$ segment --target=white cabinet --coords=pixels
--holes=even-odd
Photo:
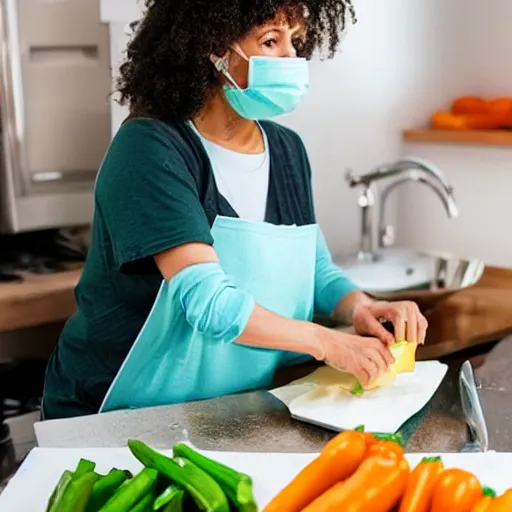
[[[143,10],[142,0],[100,0],[101,20],[109,25],[111,57],[112,81],[114,88],[120,65],[125,57],[125,50],[130,37],[130,24],[141,18]],[[115,94],[111,99],[112,136],[116,133],[119,127],[128,114],[128,109],[119,105],[115,100]]]

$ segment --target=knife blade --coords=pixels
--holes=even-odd
[[[459,389],[462,407],[466,423],[468,429],[469,441],[462,447],[461,452],[487,452],[489,447],[488,431],[483,412],[475,381],[473,369],[470,361],[465,361],[461,367],[459,375]]]

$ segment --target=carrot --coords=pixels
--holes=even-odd
[[[510,489],[502,495],[494,499],[489,507],[486,512],[510,512],[512,509],[512,489]]]
[[[367,446],[365,436],[362,432],[344,431],[329,442],[319,456],[308,465],[264,508],[263,512],[299,512],[334,485],[352,475],[357,469],[364,458]]]
[[[406,488],[409,475],[409,464],[405,458],[398,458],[394,456],[377,455],[365,459],[354,474],[345,481],[337,484],[326,492],[302,511],[305,512],[390,512],[398,503]]]
[[[449,469],[442,472],[434,488],[434,492],[432,504],[431,512],[469,512],[481,498],[483,494],[482,488],[478,480],[473,474],[463,470],[457,469]]]

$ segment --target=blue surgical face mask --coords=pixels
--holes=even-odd
[[[309,72],[307,59],[299,58],[254,56],[249,58],[248,87],[242,90],[227,71],[226,58],[218,58],[212,57],[212,61],[220,72],[225,76],[232,85],[224,87],[224,94],[231,107],[242,117],[252,120],[262,120],[271,118],[294,111],[309,89]],[[246,57],[237,51],[245,59]]]

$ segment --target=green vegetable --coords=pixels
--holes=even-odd
[[[174,456],[189,460],[199,468],[205,472],[217,482],[228,498],[233,504],[239,512],[257,512],[258,508],[253,494],[252,479],[247,475],[239,472],[218,462],[205,457],[188,446],[183,444],[176,444],[173,449]]]
[[[172,501],[168,503],[164,509],[162,509],[162,512],[185,512],[184,503],[185,492],[181,489],[180,493],[175,496],[172,500]]]
[[[108,475],[102,477],[94,484],[87,508],[87,512],[96,512],[103,507],[114,494],[119,487],[130,477],[130,473],[126,471],[122,471],[117,469],[112,469]]]
[[[71,482],[67,487],[60,502],[55,510],[59,512],[85,512],[86,508],[88,502],[94,485],[100,476],[93,472],[88,472],[77,478],[73,478]]]
[[[80,459],[80,460],[74,473],[73,478],[73,479],[77,479],[87,473],[92,472],[95,470],[96,465],[94,462],[84,459]]]
[[[183,512],[184,508],[184,504],[185,492],[184,490],[174,485],[171,485],[154,501],[153,506],[153,511],[170,512]]]
[[[364,389],[358,380],[351,392],[352,395],[356,396],[360,396],[364,393]]]
[[[123,485],[117,491],[98,512],[126,512],[131,511],[134,506],[145,496],[153,492],[157,482],[158,477],[158,473],[155,469],[145,468],[132,479],[128,481]]]
[[[155,511],[160,509],[170,503],[179,495],[184,495],[184,491],[179,487],[173,484],[172,484],[163,491],[156,499],[154,503],[153,508]]]
[[[186,489],[200,509],[206,512],[229,512],[229,506],[228,501],[223,491],[217,482],[206,473],[191,462],[182,458],[173,460],[154,450],[142,442],[134,440],[129,440],[128,445],[134,456],[145,466],[154,469],[175,483]]]
[[[67,470],[63,472],[61,477],[52,494],[49,499],[47,507],[46,512],[57,512],[63,495],[67,487],[71,482],[73,478],[73,473]]]
[[[353,430],[357,432],[364,433],[365,431],[365,427],[364,425],[360,425],[358,426]]]
[[[149,493],[140,500],[135,506],[130,509],[130,512],[152,512],[153,510],[153,505],[154,497],[152,493]]]

